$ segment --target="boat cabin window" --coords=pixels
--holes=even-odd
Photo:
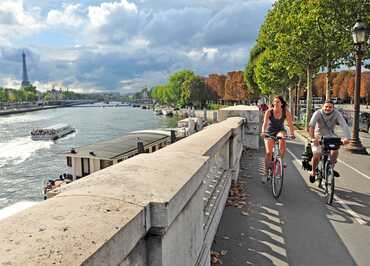
[[[155,152],[156,150],[156,146],[154,146],[156,145],[152,146],[152,152]]]
[[[162,147],[162,143],[159,143],[158,149],[161,149]]]
[[[123,158],[119,159],[116,161],[119,162],[123,161]]]
[[[67,158],[67,166],[72,167],[72,158],[69,156],[65,157]]]
[[[149,153],[149,149],[145,149],[145,153]]]
[[[103,169],[108,167],[112,165],[113,165],[113,161],[111,160],[100,160],[100,169]]]

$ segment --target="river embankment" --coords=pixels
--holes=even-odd
[[[85,108],[72,107],[68,108],[58,108],[21,114],[16,114],[0,117],[0,209],[20,201],[39,201],[43,199],[41,191],[44,179],[54,179],[64,173],[70,173],[71,169],[67,164],[65,153],[76,147],[86,146],[91,144],[125,135],[130,132],[134,131],[167,127],[167,117],[160,117],[149,111],[137,108],[126,107],[118,108]],[[30,136],[32,129],[49,127],[56,124],[70,124],[77,131],[55,141],[33,141]]]
[[[52,109],[62,107],[64,106],[39,106],[37,107],[33,107],[21,108],[17,108],[4,110],[0,110],[0,116],[3,115],[7,115],[23,113],[36,111],[43,110]]]

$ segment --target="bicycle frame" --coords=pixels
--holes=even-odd
[[[269,171],[269,175],[271,180],[272,188],[272,192],[273,196],[277,199],[281,194],[283,185],[284,173],[284,169],[283,163],[280,152],[280,148],[279,141],[283,139],[289,139],[289,137],[282,137],[278,136],[276,137],[271,135],[267,135],[267,138],[274,140],[274,145],[272,157],[272,167],[270,167]]]
[[[325,193],[327,201],[328,204],[331,205],[334,197],[335,184],[334,173],[334,166],[332,162],[331,153],[331,149],[323,147],[319,163],[317,166],[317,177],[319,181],[319,187],[322,188],[322,179],[326,180],[325,181]],[[323,145],[323,144],[320,140],[320,144]]]
[[[323,149],[321,155],[320,160],[317,167],[320,173],[320,174],[319,178],[325,178],[324,174],[324,170],[323,172],[326,163],[329,159],[330,162],[330,151],[325,149]]]

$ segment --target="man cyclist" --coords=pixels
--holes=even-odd
[[[262,176],[262,181],[264,184],[267,180],[267,172],[270,167],[271,163],[274,144],[274,140],[266,138],[266,133],[270,135],[277,136],[286,136],[286,131],[284,125],[285,120],[287,121],[290,133],[294,138],[294,129],[293,125],[292,116],[287,109],[287,105],[282,96],[276,96],[273,100],[272,108],[266,111],[264,117],[264,121],[263,121],[261,137],[265,138],[265,148],[266,152],[265,157],[265,175]],[[285,153],[286,147],[284,138],[279,143],[281,157],[283,158]]]
[[[321,147],[319,143],[321,137],[338,137],[334,131],[336,124],[340,125],[343,131],[344,136],[342,139],[342,144],[348,144],[351,136],[350,130],[342,115],[339,111],[334,108],[334,103],[330,100],[326,100],[321,109],[316,111],[313,115],[310,121],[309,126],[309,133],[312,143],[312,149],[313,155],[311,163],[312,163],[312,170],[310,174],[310,182],[313,183],[315,182],[316,170],[319,161],[321,157]],[[331,155],[332,161],[335,165],[338,155],[338,150],[331,150]],[[339,173],[334,170],[334,176],[339,177]]]

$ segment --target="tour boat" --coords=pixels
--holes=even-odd
[[[68,125],[64,124],[59,124],[45,128],[32,129],[31,134],[31,139],[34,140],[55,140],[75,131],[75,129]]]

